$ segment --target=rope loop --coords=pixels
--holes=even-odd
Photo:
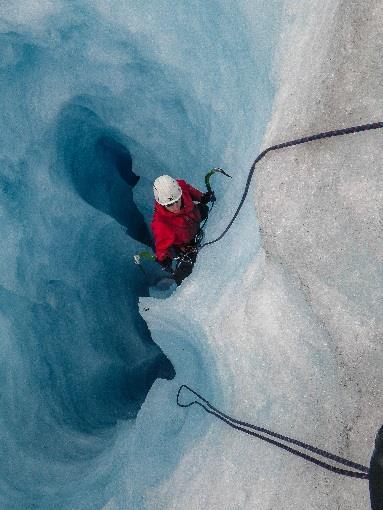
[[[176,401],[178,406],[185,408],[195,405],[199,406],[207,412],[234,429],[272,444],[321,467],[328,470],[341,475],[354,478],[365,479],[369,479],[369,468],[365,466],[343,458],[321,449],[298,440],[276,433],[264,428],[242,421],[236,419],[224,413],[215,407],[207,400],[189,386],[184,384],[179,387]],[[355,471],[348,470],[334,466],[310,455],[287,445],[292,444],[304,450],[309,451],[320,457],[334,461],[336,463],[355,469]],[[188,403],[181,403],[180,395],[184,389],[192,393],[193,397]],[[272,438],[278,439],[278,441]],[[282,441],[287,444],[283,444]]]

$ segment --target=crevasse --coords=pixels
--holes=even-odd
[[[2,247],[0,258],[2,385],[0,432],[0,499],[2,508],[93,509],[109,504],[124,508],[140,508],[148,486],[170,474],[178,465],[183,445],[161,458],[161,444],[151,458],[147,455],[155,436],[147,427],[160,421],[158,404],[154,404],[149,422],[138,425],[135,418],[154,380],[174,377],[174,360],[157,346],[138,310],[138,297],[148,295],[148,282],[132,263],[132,256],[152,243],[148,228],[152,207],[151,181],[163,171],[186,178],[199,187],[207,170],[214,165],[228,166],[236,176],[229,196],[220,182],[222,201],[229,211],[240,191],[240,174],[260,140],[271,105],[273,88],[269,77],[273,39],[268,34],[278,13],[261,2],[252,9],[244,3],[193,2],[176,5],[170,2],[50,2],[21,2],[17,0],[0,6],[0,79],[1,123],[0,137],[1,227]],[[195,362],[201,367],[208,367],[209,354],[193,349]],[[140,440],[146,429],[148,442]]]

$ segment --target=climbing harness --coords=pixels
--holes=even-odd
[[[187,385],[181,385],[177,394],[177,405],[184,408],[189,407],[195,404],[201,407],[208,413],[214,416],[234,429],[268,442],[304,459],[332,472],[345,476],[354,478],[365,479],[369,479],[369,468],[360,464],[358,464],[318,448],[295,439],[293,439],[252,424],[238,420],[224,413],[216,408],[207,400]],[[337,467],[280,442],[281,441],[294,445],[302,449],[313,453],[320,457],[334,461],[334,462],[355,469],[353,471]],[[188,403],[184,404],[180,402],[180,397],[182,390],[187,390],[193,394],[193,399]],[[277,438],[279,441],[270,438],[272,437]]]
[[[286,142],[269,147],[259,154],[257,158],[254,161],[249,172],[244,191],[238,207],[228,225],[219,237],[211,241],[205,243],[200,246],[201,249],[218,241],[226,234],[235,220],[243,204],[248,193],[251,181],[255,170],[255,166],[268,152],[305,143],[326,138],[361,132],[364,131],[383,128],[383,122],[377,122],[363,125],[340,129],[321,133]]]

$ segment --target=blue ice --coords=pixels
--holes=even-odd
[[[1,213],[0,294],[1,325],[0,506],[5,509],[37,508],[94,509],[109,504],[116,508],[142,508],[145,490],[175,469],[187,444],[180,440],[171,455],[161,445],[161,411],[154,406],[148,414],[160,424],[155,434],[150,422],[135,422],[148,392],[157,378],[172,379],[181,360],[163,351],[153,342],[149,329],[138,310],[139,297],[148,296],[148,282],[132,263],[134,253],[152,246],[148,226],[152,210],[151,181],[161,172],[185,178],[200,188],[207,169],[221,165],[233,175],[228,195],[226,182],[216,180],[215,186],[222,205],[213,229],[219,230],[233,211],[242,186],[246,169],[259,145],[270,112],[273,93],[271,65],[278,8],[259,0],[251,7],[245,2],[135,2],[129,1],[23,2],[16,0],[0,7],[0,104],[1,109],[0,154]],[[246,241],[238,249],[238,264],[257,249],[257,240],[245,220],[256,216],[250,204],[241,221]],[[189,353],[201,376],[215,363],[208,353],[204,356],[193,348]],[[204,338],[204,332],[194,323],[180,331],[168,329],[181,345],[186,330]],[[177,415],[170,433],[176,434],[184,419]],[[224,280],[230,280],[238,271],[227,264]],[[191,425],[190,438],[204,428],[203,419],[195,431]],[[205,384],[215,386],[212,374]],[[163,391],[154,384],[153,394]],[[238,240],[230,238],[227,247]],[[163,402],[171,398],[164,392]]]

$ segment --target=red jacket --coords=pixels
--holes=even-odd
[[[174,257],[170,249],[172,245],[179,246],[186,245],[190,243],[198,232],[201,215],[193,200],[199,202],[203,194],[198,190],[191,186],[183,180],[176,179],[182,191],[182,199],[183,205],[181,209],[177,214],[169,211],[163,206],[156,202],[151,226],[154,236],[156,257],[159,261],[163,261],[167,257]]]

